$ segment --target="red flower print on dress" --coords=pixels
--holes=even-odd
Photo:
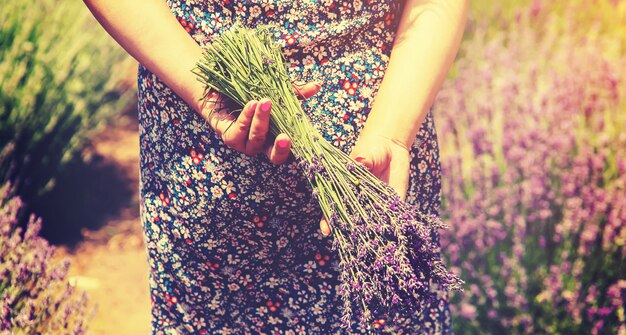
[[[351,96],[355,95],[358,87],[358,83],[356,82],[352,82],[348,80],[345,80],[342,85],[342,88]]]
[[[390,26],[394,20],[394,16],[395,17],[393,13],[387,13],[385,16],[384,21],[386,26]]]
[[[176,296],[173,296],[168,293],[165,294],[165,299],[171,304],[175,304],[179,301],[178,300]]]
[[[283,34],[282,37],[286,41],[287,45],[291,46],[291,45],[295,44],[295,43],[300,36],[298,33],[294,33],[292,34]]]
[[[192,157],[192,161],[195,165],[199,165],[204,157],[202,153],[198,153],[194,150],[196,149],[192,149],[190,153],[191,159]]]
[[[327,264],[327,263],[330,259],[330,256],[328,255],[323,255],[319,253],[316,253],[316,255],[314,257],[317,262],[319,266],[323,266]]]
[[[268,300],[266,304],[270,312],[276,312],[277,310],[280,306],[280,302],[274,302],[270,300]]]
[[[159,197],[163,205],[164,204],[166,206],[170,204],[170,200],[162,191],[159,195]]]
[[[186,18],[178,18],[178,20],[181,25],[188,33],[195,29],[195,25],[191,22],[184,19]]]
[[[383,318],[379,319],[377,319],[372,323],[372,327],[374,327],[376,329],[378,329],[382,327],[385,323],[385,319],[381,319]]]
[[[358,87],[358,83],[360,79],[356,74],[352,73],[351,73],[350,77],[351,76],[352,80],[348,79],[347,79],[342,83],[342,87],[350,96],[354,96],[357,92]]]
[[[207,262],[205,263],[208,267],[214,271],[216,271],[220,266],[218,262],[214,261],[214,262],[209,261],[205,261]]]
[[[258,228],[262,228],[267,220],[267,216],[260,216],[256,215],[253,217],[253,221]]]

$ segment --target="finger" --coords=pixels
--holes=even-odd
[[[217,124],[221,129],[222,134],[228,132],[228,136],[224,135],[223,136],[225,144],[237,150],[242,151],[245,149],[245,145],[248,135],[251,123],[254,116],[256,106],[258,102],[256,101],[250,101],[245,106],[233,124],[224,125],[226,123]]]
[[[323,235],[325,236],[329,236],[331,233],[330,225],[328,221],[325,217],[322,217],[321,221],[320,222],[320,229]]]
[[[226,120],[232,122],[235,118],[234,116],[230,115],[224,111],[224,96],[216,92],[212,92],[205,97],[201,103],[201,109],[200,113],[219,137],[223,136],[222,135],[222,129],[217,125],[222,121]]]
[[[268,152],[266,153],[270,161],[275,164],[281,164],[285,162],[289,158],[291,145],[291,139],[286,134],[282,133],[277,136],[272,146],[268,148]]]
[[[383,179],[383,174],[384,170],[388,167],[392,158],[391,154],[388,150],[381,149],[372,151],[365,155],[360,152],[355,152],[351,153],[352,157],[358,162],[365,166],[372,174],[386,182],[389,180],[387,179]]]
[[[360,156],[355,158],[356,161],[362,164],[369,170],[373,169],[372,168],[372,164],[371,161],[366,159],[367,158],[361,157]]]
[[[380,179],[385,182],[397,193],[401,200],[405,200],[408,187],[409,176],[408,175],[408,171],[391,171],[390,169],[386,169],[383,173],[383,177],[385,177]]]
[[[294,88],[299,99],[307,99],[314,95],[320,90],[321,86],[321,84],[314,82],[310,82],[308,83],[293,83],[293,88]]]
[[[391,171],[389,168],[389,163],[380,164],[370,159],[357,156],[355,159],[358,162],[362,164],[376,177],[380,180],[389,185],[397,192],[399,191],[391,184],[390,185]],[[385,166],[382,169],[381,166]]]
[[[405,200],[407,194],[409,181],[410,177],[410,168],[408,167],[408,163],[397,168],[389,169],[388,178],[388,184],[393,188],[403,201]]]
[[[395,185],[390,185],[396,192],[399,196],[402,201],[405,201],[408,189],[407,185],[405,184],[396,183]]]
[[[246,146],[246,153],[251,154],[256,154],[262,151],[265,143],[269,126],[271,108],[272,104],[270,99],[263,99],[256,104],[256,111],[254,112],[254,116],[252,120]]]
[[[223,138],[223,133],[236,121],[236,117],[228,113],[220,111],[214,111],[209,120],[209,124],[216,133],[218,137]]]
[[[210,91],[200,102],[200,113],[205,119],[210,121],[211,117],[215,111],[221,107],[220,102],[221,99],[220,94],[215,91]]]

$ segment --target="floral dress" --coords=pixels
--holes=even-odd
[[[450,319],[446,295],[442,292],[420,314],[404,316],[392,322],[380,314],[370,326],[355,322],[351,329],[343,329],[340,322],[341,306],[336,289],[338,285],[337,254],[331,251],[332,237],[323,237],[319,230],[320,210],[303,175],[294,160],[276,167],[263,155],[251,157],[227,148],[200,115],[196,113],[154,75],[140,65],[139,70],[139,109],[141,149],[141,215],[150,266],[153,334],[450,334]],[[363,126],[386,68],[402,8],[400,3],[382,0],[360,1],[307,0],[289,1],[269,0],[223,1],[167,0],[168,5],[181,24],[199,44],[206,44],[238,20],[247,26],[273,23],[272,33],[283,47],[293,81],[316,81],[322,84],[321,92],[302,103],[304,110],[327,140],[346,152],[350,150]],[[411,150],[412,160],[408,200],[423,212],[438,213],[440,186],[439,156],[432,117],[428,114]]]

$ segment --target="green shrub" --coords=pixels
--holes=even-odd
[[[128,57],[106,37],[81,2],[45,0],[4,0],[0,9],[0,185],[11,180],[14,186],[13,193],[20,195],[27,201],[51,188],[53,179],[63,165],[73,158],[84,143],[87,134],[113,113],[129,103],[134,93],[124,81],[127,71],[122,71],[128,63]]]

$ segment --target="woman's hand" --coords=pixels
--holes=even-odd
[[[238,115],[233,115],[227,107],[227,98],[219,93],[213,92],[206,98],[207,104],[201,108],[201,113],[209,123],[214,130],[222,139],[226,146],[245,154],[253,156],[264,152],[273,164],[283,164],[290,155],[291,141],[287,134],[280,134],[273,139],[269,139],[269,127],[272,102],[266,98],[256,101],[249,101]],[[309,83],[301,85],[293,84],[295,89],[299,94],[299,98],[304,99],[311,97],[320,89],[320,85],[316,83]]]
[[[431,1],[407,0],[404,5],[400,22],[396,33],[393,47],[384,77],[377,92],[363,129],[351,156],[355,158],[361,157],[362,162],[378,177],[393,187],[404,200],[408,186],[410,157],[408,148],[415,138],[443,83],[459,48],[466,20],[469,1]],[[324,235],[330,234],[329,223],[323,219],[320,227]],[[394,134],[393,140],[385,134]],[[419,53],[427,48],[429,53]],[[418,53],[420,61],[415,61]]]
[[[393,188],[404,201],[408,187],[410,171],[410,162],[411,160],[409,148],[402,142],[383,135],[373,134],[362,134],[353,148],[350,156],[367,167],[370,172]],[[320,223],[320,228],[324,236],[330,235],[330,227],[327,220],[323,218]]]

